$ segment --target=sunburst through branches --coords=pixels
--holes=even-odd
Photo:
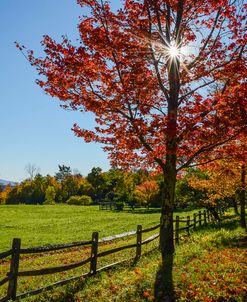
[[[168,56],[171,56],[169,57],[174,58],[179,57],[180,53],[180,52],[179,48],[175,45],[171,45],[168,49]]]

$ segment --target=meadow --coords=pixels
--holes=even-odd
[[[145,228],[159,223],[160,215],[160,209],[154,209],[147,210],[141,209],[134,212],[122,211],[122,212],[99,210],[99,206],[83,206],[61,205],[52,206],[32,205],[2,205],[0,208],[0,228],[1,232],[0,241],[0,252],[9,249],[11,246],[13,238],[21,238],[21,243],[22,247],[40,246],[43,245],[65,243],[83,240],[90,240],[93,232],[98,231],[100,238],[135,230],[139,223]],[[183,216],[189,215],[196,211],[188,212],[177,212],[178,215]]]
[[[174,286],[174,293],[176,301],[185,302],[192,302],[196,301],[203,302],[243,302],[247,301],[247,280],[246,276],[247,266],[247,234],[239,226],[239,217],[235,215],[231,212],[226,214],[224,219],[221,224],[208,225],[195,232],[189,237],[185,237],[182,244],[177,246],[174,261],[174,272],[173,276]],[[156,250],[150,254],[142,257],[138,263],[134,266],[130,263],[99,274],[91,278],[72,283],[62,288],[58,288],[53,292],[47,292],[42,295],[25,300],[25,302],[65,302],[69,301],[84,302],[111,302],[122,301],[137,302],[154,301],[156,289],[156,285],[159,279],[159,270],[161,263],[160,251]]]
[[[142,224],[147,227],[158,223],[160,214],[159,212],[153,213],[136,213],[122,212],[100,211],[98,206],[74,206],[62,205],[50,206],[28,205],[9,205],[0,207],[0,228],[1,232],[0,241],[0,252],[10,248],[12,243],[12,238],[21,238],[22,242],[22,247],[40,246],[41,245],[61,243],[91,239],[92,232],[96,231],[100,231],[100,237],[104,237],[129,231],[135,230],[137,224]]]

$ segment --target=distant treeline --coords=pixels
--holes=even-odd
[[[23,181],[15,186],[5,186],[0,187],[0,204],[49,204],[64,203],[82,205],[96,204],[103,202],[126,203],[130,205],[140,205],[150,207],[158,207],[160,206],[163,183],[162,176],[150,174],[148,171],[141,170],[129,172],[116,169],[111,169],[104,173],[100,167],[93,167],[91,171],[85,178],[79,173],[73,173],[70,167],[63,165],[58,165],[59,170],[54,176],[37,174]],[[199,169],[188,169],[177,182],[176,187],[176,207],[183,208],[189,205],[196,205],[201,206],[209,199],[206,188],[199,189],[190,185],[189,179],[193,178],[206,179],[207,175]]]

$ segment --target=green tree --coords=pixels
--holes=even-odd
[[[196,177],[202,179],[207,179],[207,174],[201,170],[195,168],[191,168],[186,170],[186,172],[183,176],[183,177],[178,179],[176,183],[175,196],[175,206],[179,208],[179,207],[184,208],[188,206],[202,206],[206,197],[205,190],[199,189],[192,186],[191,186],[189,181],[191,177]]]
[[[33,180],[31,184],[32,188],[32,193],[31,200],[32,198],[32,203],[37,204],[42,204],[45,200],[45,176],[44,178],[41,174],[37,174]]]
[[[70,205],[89,205],[93,202],[92,201],[91,197],[86,195],[81,195],[83,196],[71,196],[66,202]]]
[[[88,182],[92,185],[93,190],[92,191],[92,199],[97,202],[103,200],[106,193],[105,191],[106,187],[106,180],[103,173],[102,174],[102,169],[98,167],[93,167],[91,171],[87,176],[86,178]]]
[[[48,186],[48,187],[45,192],[45,202],[42,204],[47,205],[55,205],[55,200],[56,194],[55,190],[53,186]]]
[[[72,173],[72,172],[70,167],[68,166],[62,165],[58,165],[59,169],[59,173],[58,171],[55,175],[56,180],[60,182],[66,178],[67,177],[73,174]]]

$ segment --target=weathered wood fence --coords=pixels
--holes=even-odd
[[[6,302],[9,300],[19,300],[31,295],[35,295],[58,286],[64,285],[72,281],[95,274],[103,270],[108,269],[121,263],[132,260],[136,261],[142,256],[142,246],[153,241],[159,237],[159,233],[152,235],[143,241],[142,234],[154,231],[160,228],[159,224],[149,228],[143,229],[141,225],[137,225],[137,230],[122,234],[100,239],[99,238],[99,232],[93,232],[91,240],[87,241],[76,242],[38,247],[26,248],[21,248],[21,239],[13,239],[12,247],[10,250],[0,253],[0,260],[11,256],[10,265],[10,269],[5,278],[0,281],[0,286],[8,283],[7,293],[5,297],[0,298],[0,302]],[[70,264],[63,265],[61,266],[21,271],[19,269],[19,263],[21,259],[21,255],[42,253],[83,246],[91,246],[91,256],[84,260]],[[63,272],[86,265],[86,264],[90,263],[90,268],[89,272],[79,276],[74,277],[54,283],[45,287],[19,294],[17,292],[18,278],[24,276],[38,276]],[[204,210],[186,218],[181,218],[177,215],[174,221],[174,239],[176,244],[179,244],[180,239],[179,234],[184,233],[190,235],[191,230],[206,224],[214,220],[213,215],[208,211]],[[130,248],[135,248],[136,251],[133,257],[116,262],[100,268],[97,265],[97,260],[102,257],[116,253]],[[99,245],[111,242],[115,239],[126,238],[131,236],[136,236],[136,243],[129,244],[100,252],[98,252]],[[217,208],[218,215],[222,215],[225,211],[221,208]],[[158,243],[156,247],[158,249]]]
[[[99,209],[102,210],[111,210],[115,209],[115,204],[112,202],[103,202],[99,203]]]
[[[117,203],[113,202],[100,202],[99,205],[99,210],[126,210],[133,211],[137,209],[146,209],[149,207],[145,207],[142,205],[133,204],[133,205],[123,203],[121,207],[121,204],[120,207]]]

